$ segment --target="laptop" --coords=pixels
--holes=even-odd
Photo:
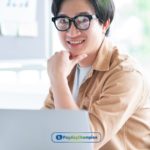
[[[70,110],[16,110],[0,109],[0,149],[3,150],[92,150],[94,144],[89,140],[81,137],[88,137],[92,135],[90,131],[88,114],[86,111],[78,110],[80,111]]]

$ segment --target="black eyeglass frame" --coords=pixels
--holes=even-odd
[[[79,14],[81,15],[78,15],[72,18],[69,17],[64,15],[63,17],[63,15],[61,16],[52,17],[52,21],[55,25],[56,29],[59,31],[65,31],[69,30],[72,24],[73,21],[75,27],[80,30],[88,30],[90,26],[90,23],[92,19],[96,19],[99,18],[95,15],[85,14],[86,15]],[[78,25],[75,20],[77,20],[75,19],[81,16],[82,17],[83,16],[88,18],[89,20],[89,26],[88,27],[84,29],[80,29],[78,26]],[[60,18],[68,18],[69,22],[69,25],[67,29],[62,30],[58,28],[56,24],[56,20]]]

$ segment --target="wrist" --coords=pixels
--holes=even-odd
[[[69,83],[68,82],[67,78],[65,76],[61,75],[56,75],[58,76],[52,76],[50,77],[50,81],[52,86],[59,86],[65,84]]]

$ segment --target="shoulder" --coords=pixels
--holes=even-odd
[[[143,74],[142,68],[139,62],[129,54],[127,53],[123,53],[120,48],[116,47],[118,46],[113,45],[111,51],[112,55],[111,56],[110,62],[110,66],[109,70],[111,71],[112,70],[118,70],[122,71],[120,70],[127,72],[131,72],[136,71],[141,74]]]

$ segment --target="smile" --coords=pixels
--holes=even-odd
[[[82,40],[78,41],[67,41],[69,44],[74,45],[81,44],[86,40]]]

